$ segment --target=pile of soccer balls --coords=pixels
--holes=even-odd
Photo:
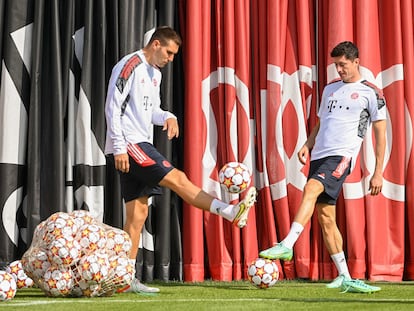
[[[84,296],[88,297],[113,295],[116,289],[130,284],[135,273],[135,268],[128,258],[131,246],[130,236],[123,230],[106,225],[97,221],[86,211],[79,210],[71,213],[58,212],[52,215],[36,227],[31,246],[25,253],[19,263],[23,269],[23,273],[48,296],[65,296],[79,297]]]

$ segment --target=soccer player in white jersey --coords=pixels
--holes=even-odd
[[[345,291],[352,292],[372,292],[379,291],[380,287],[368,285],[362,281],[351,279],[343,249],[343,240],[337,225],[335,216],[336,202],[345,179],[351,172],[369,125],[372,123],[375,139],[375,169],[369,183],[369,190],[372,195],[378,195],[382,189],[383,179],[382,174],[386,140],[386,113],[385,100],[379,90],[369,83],[361,78],[359,70],[359,54],[358,49],[352,42],[346,41],[338,45],[330,52],[341,80],[328,84],[323,92],[318,113],[319,121],[298,153],[299,161],[304,165],[310,155],[310,168],[307,182],[304,188],[301,203],[288,234],[281,242],[270,248],[260,252],[260,257],[271,259],[291,260],[293,255],[293,247],[316,208],[325,244],[338,271],[338,277],[326,286],[330,288],[341,288]]]
[[[107,125],[107,131],[105,151],[109,163],[113,163],[120,174],[121,190],[126,206],[126,221],[123,229],[130,235],[132,243],[130,258],[135,263],[138,251],[141,232],[148,213],[148,200],[150,196],[160,194],[160,186],[166,187],[174,191],[186,202],[201,209],[221,216],[242,229],[246,224],[249,211],[256,199],[256,187],[251,187],[247,190],[243,200],[234,205],[225,203],[213,197],[192,183],[182,171],[176,168],[162,155],[155,148],[152,143],[152,129],[154,125],[163,126],[168,138],[172,139],[179,136],[179,127],[175,115],[160,108],[160,95],[161,73],[160,69],[172,61],[177,53],[181,44],[181,37],[170,27],[163,26],[156,29],[147,45],[143,48],[122,58],[113,68],[109,82],[105,110]],[[135,279],[125,291],[143,292],[148,293],[158,292],[159,288],[149,287]]]

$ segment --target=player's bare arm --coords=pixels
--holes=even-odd
[[[382,177],[384,159],[386,143],[386,120],[381,120],[373,122],[373,129],[375,137],[375,156],[376,160],[375,165],[375,170],[371,178],[369,186],[369,190],[371,193],[371,195],[378,195],[382,191],[383,179],[383,175]]]
[[[319,121],[313,129],[307,140],[300,150],[299,151],[297,155],[300,162],[304,165],[305,165],[307,160],[309,157],[310,151],[313,146],[314,145],[316,136],[319,130]]]

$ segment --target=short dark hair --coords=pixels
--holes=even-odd
[[[336,57],[345,56],[347,59],[352,60],[359,58],[359,52],[357,46],[353,43],[349,41],[345,41],[340,43],[333,48],[331,52],[331,57]]]
[[[172,40],[179,46],[181,46],[182,42],[181,38],[175,30],[168,26],[161,26],[157,28],[156,29],[150,39],[148,44],[150,44],[155,40],[159,40],[162,46],[168,45],[169,41]]]

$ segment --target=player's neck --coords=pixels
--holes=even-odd
[[[353,83],[357,82],[361,80],[361,76],[359,72],[358,74],[356,74],[349,79],[343,80],[341,80],[345,83]]]
[[[142,51],[145,57],[146,61],[149,65],[154,66],[154,64],[152,64],[152,53],[150,49],[146,46],[147,47],[142,48]]]

